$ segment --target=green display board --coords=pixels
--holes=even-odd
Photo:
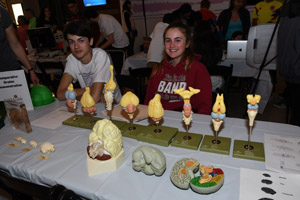
[[[233,157],[247,159],[252,160],[263,161],[264,163],[265,159],[264,147],[263,143],[256,142],[252,142],[251,141],[250,146],[254,148],[251,150],[246,149],[245,147],[248,146],[248,141],[236,140],[234,142]]]
[[[213,141],[215,140],[215,136],[205,135],[205,136],[201,145],[200,150],[201,151],[215,153],[220,154],[229,155],[230,151],[231,140],[230,138],[222,137],[218,137],[218,141],[220,141],[220,143],[218,144],[214,144]]]
[[[186,132],[178,132],[171,143],[171,147],[172,146],[189,149],[196,150],[198,149],[201,141],[203,137],[203,135],[201,134],[192,133],[188,133],[188,137],[189,135],[191,139],[187,140],[183,138],[187,135]]]

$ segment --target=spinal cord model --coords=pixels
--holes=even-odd
[[[104,96],[106,103],[106,107],[107,111],[111,111],[112,110],[112,106],[114,97],[114,91],[116,88],[116,84],[113,79],[114,75],[113,73],[113,69],[114,69],[112,65],[109,66],[110,74],[110,78],[108,82],[106,83],[105,87]]]

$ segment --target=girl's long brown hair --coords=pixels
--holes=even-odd
[[[163,35],[165,41],[165,36],[167,31],[171,29],[177,29],[184,35],[186,39],[186,43],[192,42],[191,41],[191,31],[189,27],[181,22],[174,22],[167,27]],[[180,62],[185,59],[186,59],[185,66],[185,71],[188,72],[194,59],[194,55],[191,49],[191,45],[189,45],[189,47],[185,49],[185,50],[182,57]],[[167,62],[168,55],[167,55],[165,51],[164,52],[164,57],[162,61],[154,67],[154,69],[151,75],[152,78],[159,70],[163,69],[165,62]]]

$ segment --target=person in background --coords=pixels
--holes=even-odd
[[[33,10],[29,8],[26,9],[24,14],[27,21],[29,22],[28,29],[31,29],[36,28],[37,23],[37,19],[36,18]]]
[[[41,10],[39,19],[38,19],[37,23],[37,27],[47,27],[51,28],[52,32],[55,33],[57,29],[57,23],[50,10],[48,7],[43,7]]]
[[[18,18],[18,23],[19,25],[17,29],[17,35],[20,43],[24,49],[25,51],[26,49],[26,40],[28,40],[28,33],[27,35],[28,25],[26,19],[23,15],[19,15]]]
[[[134,20],[132,11],[131,10],[131,1],[127,0],[123,3],[122,20],[122,22],[124,30],[127,35],[129,39],[128,53],[127,51],[128,56],[130,56],[134,54],[134,46],[135,38],[137,35],[137,31],[136,29]]]
[[[231,40],[243,40],[243,33],[240,31],[235,31],[232,35]]]
[[[104,85],[110,78],[110,74],[109,67],[111,63],[109,57],[105,51],[99,48],[92,49],[91,46],[93,43],[93,39],[89,24],[82,20],[73,20],[66,25],[64,31],[64,36],[67,40],[69,44],[71,50],[71,54],[67,57],[67,61],[64,73],[59,85],[57,92],[57,98],[60,100],[65,100],[65,93],[70,83],[78,81],[81,87],[74,89],[77,95],[77,99],[80,100],[82,95],[85,91],[85,87],[90,87],[91,95],[96,103],[99,102],[105,103],[103,91]],[[121,100],[121,94],[118,86],[114,94],[114,98],[117,103]]]
[[[192,47],[193,51],[201,56],[200,62],[204,64],[210,74],[213,73],[218,64],[221,60],[223,55],[222,47],[218,40],[218,38],[212,27],[213,27],[212,20],[207,20],[209,21],[203,21],[197,24],[195,27],[193,34]],[[215,92],[217,88],[222,88],[223,84],[223,78],[220,76],[211,76],[212,88],[213,91]]]
[[[283,11],[280,21],[279,26],[277,40],[277,65],[280,76],[286,81],[285,98],[287,104],[290,108],[291,112],[290,124],[300,126],[300,108],[299,104],[300,94],[300,42],[300,34],[299,30],[300,24],[300,0],[290,0],[289,2]]]
[[[164,15],[163,20],[162,22],[158,22],[155,26],[153,31],[151,35],[150,36],[152,39],[150,43],[149,48],[147,54],[147,67],[153,68],[153,67],[161,62],[163,58],[164,52],[164,42],[163,35],[165,30],[170,23],[173,22],[173,15],[170,13],[168,13]]]
[[[230,5],[228,9],[222,11],[219,16],[217,22],[217,29],[222,33],[222,37],[223,37],[222,41],[226,44],[227,41],[231,39],[232,35],[235,31],[241,31],[243,34],[243,39],[247,39],[248,34],[250,27],[250,16],[249,12],[245,7],[245,1],[243,0],[230,0]]]
[[[255,26],[259,24],[272,23],[276,23],[280,14],[280,11],[282,7],[282,3],[278,1],[274,0],[264,0],[258,3],[257,3],[254,9],[252,17],[252,26]]]
[[[81,10],[78,7],[77,1],[75,0],[67,0],[67,7],[69,12],[67,14],[65,19],[67,23],[73,20],[77,19],[81,19],[83,18],[83,14]]]
[[[173,92],[173,89],[177,89],[181,88],[188,89],[190,86],[196,89],[200,89],[200,93],[192,96],[191,101],[194,113],[207,114],[211,114],[212,96],[212,86],[209,74],[207,70],[203,64],[199,62],[201,56],[194,55],[191,49],[191,32],[188,26],[180,22],[176,22],[169,25],[165,31],[164,35],[165,53],[166,54],[164,60],[153,68],[152,73],[149,80],[144,104],[148,105],[149,102],[157,93],[161,95],[161,102],[165,110],[181,111],[184,103],[182,98],[177,94]]]
[[[22,46],[18,40],[13,25],[12,20],[8,12],[4,8],[0,7],[0,57],[1,63],[0,72],[8,71],[17,70],[21,69],[18,60],[19,59],[20,61],[28,71],[30,75],[31,80],[33,84],[39,84],[39,80],[34,70],[31,66],[28,59],[26,54]]]
[[[217,17],[213,12],[209,10],[210,6],[210,1],[208,0],[202,0],[200,4],[200,10],[197,12],[200,12],[202,15],[202,19],[203,21],[212,20],[216,25],[216,21]]]
[[[194,11],[192,9],[191,5],[187,3],[183,3],[185,4],[182,4],[180,8],[172,12],[174,13],[171,14],[175,14],[174,15],[179,17],[181,22],[189,26],[189,27],[193,26],[193,22],[191,16],[193,15]]]
[[[98,14],[96,10],[92,9],[87,9],[84,14],[85,17],[89,22],[98,23],[98,24],[100,31],[100,35],[95,45],[95,47],[99,47],[103,49],[125,49],[129,44],[129,40],[124,30],[121,25],[113,16],[105,14]]]

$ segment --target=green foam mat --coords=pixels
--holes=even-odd
[[[178,130],[177,128],[173,128],[164,126],[158,126],[158,128],[162,132],[156,133],[155,131],[157,128],[155,125],[151,125],[144,128],[143,132],[140,132],[137,136],[137,140],[145,142],[159,145],[164,146],[169,146],[173,137],[175,136]]]
[[[103,118],[93,117],[81,115],[75,115],[62,122],[63,125],[65,125],[82,128],[88,129],[92,130],[92,129],[97,121],[100,120],[104,119]],[[126,124],[126,122],[114,120],[111,121],[120,129]],[[77,117],[77,120],[74,120],[75,117]]]
[[[218,141],[220,141],[220,143],[219,144],[215,144],[211,141],[215,140],[215,138],[214,136],[206,135],[205,136],[201,145],[200,150],[201,151],[207,152],[220,154],[229,155],[230,152],[231,138],[222,137],[218,137]]]
[[[251,150],[249,150],[244,147],[248,145],[248,141],[236,140],[234,142],[233,157],[246,159],[260,161],[265,161],[264,145],[263,143],[255,142],[251,142],[250,145],[254,148]]]
[[[203,135],[202,134],[190,133],[186,134],[186,132],[178,132],[171,143],[171,147],[172,146],[189,149],[196,150],[198,149],[201,141],[203,137]],[[187,135],[191,137],[191,139],[187,140],[183,137],[187,136]]]
[[[143,130],[144,132],[147,126],[145,126],[134,124],[131,125],[130,123],[125,123],[125,125],[120,129],[123,136],[126,137],[130,138],[137,139],[137,135],[141,133],[143,133]],[[130,129],[132,126],[136,128],[133,130]]]

